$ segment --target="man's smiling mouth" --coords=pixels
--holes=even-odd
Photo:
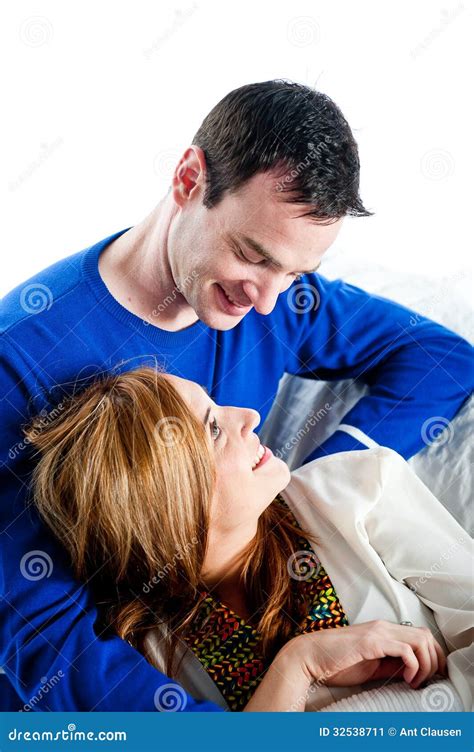
[[[252,307],[251,303],[242,304],[234,300],[230,294],[223,288],[223,286],[216,282],[215,284],[221,305],[226,311],[232,315],[241,315],[249,311]]]

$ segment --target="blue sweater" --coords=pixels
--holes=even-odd
[[[412,311],[338,280],[332,282],[317,274],[309,275],[302,281],[316,289],[319,303],[303,314],[296,305],[297,289],[281,295],[272,313],[265,317],[251,310],[233,330],[215,331],[199,322],[179,332],[162,331],[126,310],[109,293],[98,272],[98,254],[124,230],[49,267],[9,293],[4,302],[2,349],[0,372],[2,400],[0,531],[0,664],[5,669],[0,681],[8,679],[18,696],[7,703],[6,685],[2,709],[18,709],[26,703],[34,710],[75,711],[154,711],[161,706],[157,699],[161,687],[170,682],[126,642],[116,637],[105,639],[95,632],[97,613],[88,587],[74,580],[63,551],[36,516],[34,509],[25,507],[32,465],[29,448],[22,442],[21,425],[42,410],[50,411],[76,387],[105,372],[159,363],[170,372],[204,384],[216,403],[251,407],[259,411],[263,424],[276,394],[280,378],[285,372],[323,380],[359,378],[371,388],[343,420],[408,458],[423,447],[420,429],[426,419],[437,415],[452,419],[472,389],[471,348],[463,339],[434,322],[416,315],[417,326],[410,325]],[[307,459],[330,453],[365,448],[345,432],[337,431]],[[186,711],[219,710],[210,702],[199,702],[187,695],[181,706]]]

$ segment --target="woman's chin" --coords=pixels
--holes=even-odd
[[[288,485],[291,479],[291,472],[287,464],[281,459],[274,456],[271,461],[272,463],[272,478],[276,486],[278,486],[276,493],[283,491]]]
[[[287,464],[280,458],[272,456],[266,461],[262,467],[253,470],[253,474],[258,485],[266,498],[268,495],[268,501],[273,500],[275,496],[287,487],[291,479],[291,472]]]
[[[282,463],[283,467],[282,473],[284,474],[285,478],[285,484],[281,490],[284,490],[289,483],[291,479],[291,473],[290,469],[286,463],[282,460],[279,461]]]

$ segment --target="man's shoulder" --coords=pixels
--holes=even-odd
[[[81,313],[81,307],[88,305],[88,297],[95,289],[97,294],[98,258],[102,250],[111,242],[126,231],[125,229],[108,236],[81,250],[62,258],[19,284],[6,295],[2,302],[2,318],[0,326],[0,333],[5,333],[20,325],[22,333],[35,332],[42,328],[49,329]],[[40,317],[36,315],[45,313]]]
[[[61,259],[35,274],[18,285],[5,295],[2,302],[1,332],[4,333],[30,319],[32,324],[36,315],[49,310],[60,301],[62,297],[73,290],[82,283],[81,262],[83,257],[87,250],[86,249]]]

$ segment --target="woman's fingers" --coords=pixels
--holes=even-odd
[[[435,648],[435,640],[433,639],[429,641],[428,646],[430,654],[431,662],[431,670],[429,678],[438,672],[439,664],[438,656],[437,652]]]
[[[408,643],[392,640],[387,640],[384,646],[386,655],[394,657],[399,657],[403,662],[405,666],[403,673],[403,677],[406,682],[409,683],[413,680],[419,669],[419,661],[412,648]]]
[[[435,642],[433,638],[428,641],[428,648],[430,655],[431,664],[431,668],[429,674],[425,677],[425,681],[432,678],[438,671],[438,654],[435,649]]]
[[[414,648],[415,655],[416,655],[419,662],[419,670],[415,676],[411,683],[412,688],[416,689],[434,673],[432,659],[433,655],[436,661],[436,668],[438,662],[436,652],[431,650],[432,642],[432,635],[423,629],[423,633],[418,637],[418,644]]]
[[[370,678],[370,681],[382,679],[386,679],[390,681],[397,679],[403,680],[403,673],[406,667],[402,659],[398,657],[386,656],[378,661],[380,662],[378,667]]]
[[[437,654],[438,660],[438,673],[442,675],[447,676],[448,674],[446,657],[442,648],[438,641],[434,638],[434,648]]]
[[[382,661],[377,673],[377,678],[403,679],[415,689],[436,674],[447,675],[447,664],[445,655],[440,645],[428,629],[416,628],[416,632],[412,633],[410,642],[400,644],[408,648],[405,653],[401,650],[400,655],[396,657],[396,649],[393,644],[385,645],[386,656]]]

